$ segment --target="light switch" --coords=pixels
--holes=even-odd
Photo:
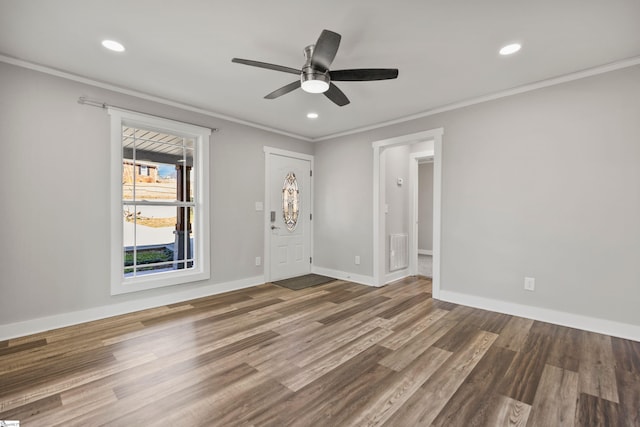
[[[535,291],[535,278],[529,277],[525,277],[524,280],[524,289],[530,291]]]

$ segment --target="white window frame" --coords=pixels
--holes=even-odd
[[[111,147],[111,191],[110,197],[111,219],[111,294],[115,295],[210,279],[210,242],[209,219],[209,143],[211,129],[130,111],[109,107],[108,111],[111,121],[110,135]],[[123,225],[122,204],[122,170],[123,166],[122,125],[141,128],[192,138],[195,142],[194,166],[196,183],[194,197],[195,201],[194,212],[195,221],[194,228],[194,268],[184,269],[132,277],[124,277]]]

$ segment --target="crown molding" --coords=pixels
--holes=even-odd
[[[524,85],[502,91],[465,100],[397,119],[354,129],[321,137],[310,139],[315,142],[332,139],[359,133],[426,117],[486,102],[527,92],[568,82],[609,72],[633,66],[640,64],[640,56],[630,58],[579,71],[548,79]]]
[[[230,116],[221,114],[208,110],[156,96],[91,79],[67,72],[37,64],[4,55],[0,54],[0,62],[4,62],[16,66],[40,72],[69,80],[136,97],[161,104],[201,114],[207,116],[236,123],[301,140],[311,142],[311,138],[262,125]]]
[[[0,54],[0,61],[13,65],[37,71],[85,84],[132,96],[170,106],[266,131],[308,142],[317,142],[360,133],[402,123],[490,101],[535,90],[605,73],[633,66],[640,65],[640,56],[630,58],[540,81],[478,97],[472,98],[396,119],[315,138],[308,137],[292,133],[197,107],[110,84],[94,80],[56,69],[37,64]]]

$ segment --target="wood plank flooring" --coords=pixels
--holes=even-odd
[[[0,342],[0,419],[20,420],[22,426],[430,426],[640,426],[640,343],[433,300],[430,280],[413,276],[380,289],[339,281],[295,292],[270,284]]]

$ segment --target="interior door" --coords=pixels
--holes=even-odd
[[[270,281],[294,277],[310,273],[311,269],[310,247],[311,235],[310,229],[311,217],[311,183],[310,173],[311,164],[310,160],[294,158],[276,154],[270,154],[269,193],[269,205],[270,251]]]

